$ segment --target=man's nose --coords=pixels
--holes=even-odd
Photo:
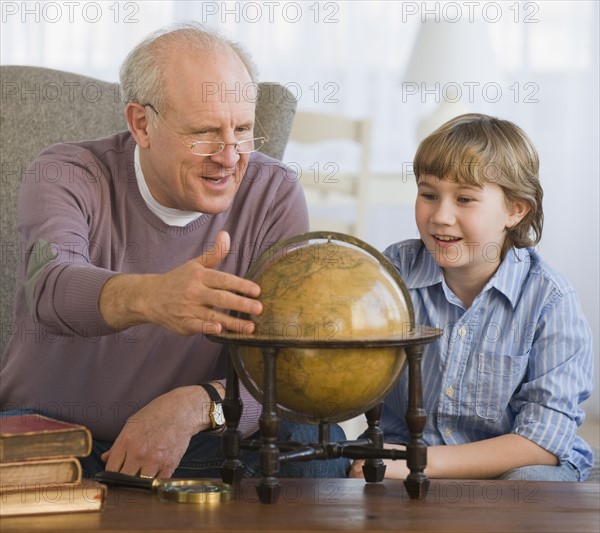
[[[220,153],[213,156],[211,156],[211,160],[227,168],[231,168],[235,166],[240,159],[240,155],[237,150],[237,143],[228,143]]]

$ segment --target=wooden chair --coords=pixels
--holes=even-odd
[[[369,119],[357,120],[337,115],[302,112],[297,112],[290,137],[290,144],[306,153],[306,148],[319,157],[306,158],[306,154],[301,162],[294,162],[286,159],[286,163],[298,172],[307,197],[311,222],[311,230],[339,231],[365,239],[367,225],[370,142],[370,123]],[[335,143],[358,152],[356,168],[348,169],[343,167],[339,157],[331,157],[330,147]],[[319,155],[319,150],[325,150],[329,153],[324,156]]]
[[[0,278],[1,313],[0,358],[14,330],[14,295],[18,263],[27,257],[22,249],[17,232],[17,200],[19,188],[27,167],[43,149],[55,143],[98,138],[127,129],[118,84],[104,81],[73,73],[39,67],[6,65],[0,67],[2,90],[0,152],[2,172],[0,209],[2,214],[0,226],[0,240],[2,247]],[[277,83],[260,83],[256,111],[257,117],[270,140],[261,151],[276,159],[282,158],[291,128],[297,102],[290,91]]]

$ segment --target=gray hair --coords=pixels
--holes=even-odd
[[[167,58],[166,50],[175,45],[184,45],[190,52],[201,55],[232,50],[240,59],[246,68],[253,83],[256,83],[256,67],[249,55],[239,44],[223,36],[216,30],[199,23],[189,22],[171,25],[156,31],[149,35],[128,54],[120,69],[120,83],[124,103],[150,103],[158,110],[164,110],[166,102],[166,87],[164,74]]]

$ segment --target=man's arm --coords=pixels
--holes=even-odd
[[[156,398],[130,418],[109,451],[102,455],[102,459],[106,461],[106,470],[120,472],[131,475],[140,475],[169,478],[178,466],[192,436],[210,427],[208,414],[211,400],[204,388],[200,386],[188,386],[178,388]],[[224,389],[220,382],[211,382],[217,389],[220,395],[224,397]]]
[[[211,252],[189,261],[178,268],[164,274],[122,274],[111,277],[102,288],[99,299],[100,312],[107,323],[116,329],[120,329],[142,323],[152,323],[160,325],[177,334],[186,335],[201,333],[218,333],[223,328],[233,331],[251,333],[255,325],[250,321],[231,316],[220,309],[258,315],[262,310],[262,304],[254,298],[260,294],[260,287],[251,281],[213,269],[228,252],[230,244],[229,234],[221,231],[217,236],[219,253]]]
[[[234,293],[239,293],[254,297],[260,293],[259,286],[247,280],[213,269],[228,252],[230,240],[227,232],[220,232],[217,237],[219,253],[212,252],[187,262],[179,268],[164,274],[152,275],[121,274],[111,277],[103,287],[99,299],[100,311],[106,322],[116,328],[149,322],[161,325],[176,333],[186,335],[201,333],[219,332],[223,328],[235,331],[251,332],[254,328],[253,322],[233,317],[212,307],[228,309],[250,314],[260,314],[263,305],[258,301]],[[119,471],[127,474],[170,477],[177,467],[194,435],[209,428],[208,407],[212,401],[202,386],[188,386],[177,388],[154,399],[129,419],[110,450],[103,456],[108,471]],[[224,389],[221,383],[212,382],[223,397]]]

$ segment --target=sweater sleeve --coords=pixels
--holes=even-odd
[[[95,216],[100,212],[110,213],[110,195],[106,169],[83,149],[74,145],[58,145],[47,150],[27,169],[19,194],[19,229],[23,253],[21,266],[27,307],[35,322],[50,326],[59,334],[76,334],[85,337],[103,335],[115,332],[103,319],[98,308],[98,299],[102,285],[115,273],[108,269],[93,265],[90,255],[106,244],[90,242],[90,227]]]

